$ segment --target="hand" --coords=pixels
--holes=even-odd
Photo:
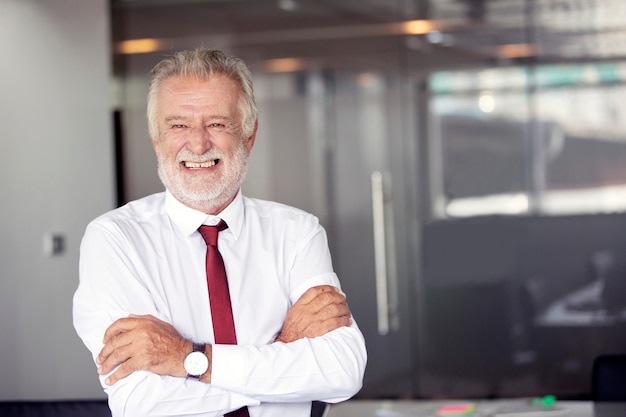
[[[184,339],[173,326],[150,315],[131,315],[126,318],[119,319],[109,326],[105,333],[103,341],[105,345],[96,359],[99,374],[106,375],[119,365],[118,369],[105,380],[106,384],[110,385],[138,370],[146,370],[162,375],[169,375],[182,377],[186,376],[183,365],[184,358],[191,349],[191,342]]]
[[[311,338],[321,336],[340,327],[350,325],[352,321],[350,312],[345,298],[336,287],[328,285],[309,288],[288,311],[283,328],[276,340],[281,342],[288,343],[303,338]]]

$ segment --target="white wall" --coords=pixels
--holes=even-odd
[[[91,358],[74,332],[71,319],[71,299],[77,284],[78,247],[87,221],[114,206],[113,148],[109,94],[110,58],[108,1],[102,0],[0,0],[0,353],[0,400],[23,399],[95,398],[103,396]],[[52,232],[59,233],[66,237],[66,251],[59,256],[46,257],[43,250],[44,235]]]

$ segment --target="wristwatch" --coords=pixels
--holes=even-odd
[[[209,365],[209,360],[205,352],[206,344],[200,343],[193,343],[193,347],[192,351],[185,358],[183,364],[185,369],[187,373],[188,378],[200,379],[203,374],[208,371]]]

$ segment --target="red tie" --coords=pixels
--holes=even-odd
[[[217,247],[218,233],[228,227],[225,222],[221,221],[218,225],[214,226],[200,225],[199,231],[207,244],[206,263],[206,271],[210,304],[213,324],[215,344],[237,344],[236,336],[226,273],[222,257]],[[225,415],[231,417],[250,417],[246,406]]]

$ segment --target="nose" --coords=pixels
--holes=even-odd
[[[204,153],[210,149],[213,145],[212,139],[210,133],[202,127],[193,127],[190,131],[189,135],[187,139],[187,146],[190,151],[196,154],[200,155]]]

